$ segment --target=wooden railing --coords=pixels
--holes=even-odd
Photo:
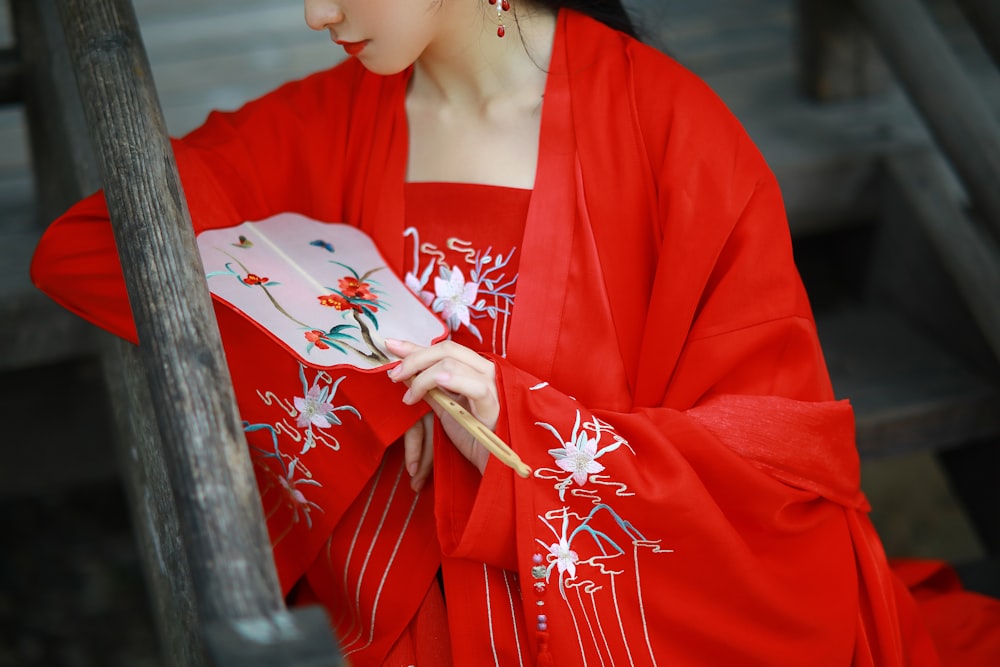
[[[977,33],[985,48],[990,54],[996,64],[1000,67],[1000,4],[995,0],[957,0],[958,4],[969,19],[970,24]]]
[[[956,57],[920,0],[856,0],[857,8],[865,18],[883,55],[926,122],[937,142],[963,181],[977,210],[1000,239],[1000,123]]]
[[[934,242],[996,357],[1000,359],[1000,310],[997,306],[1000,284],[1000,121],[977,89],[920,0],[855,0],[856,10],[864,18],[879,49],[924,120],[936,142],[963,183],[973,206],[971,217],[949,191],[941,185],[943,178],[925,158],[892,157],[887,165],[889,174],[902,190],[910,194],[922,214],[916,220]],[[976,0],[965,0],[966,8],[981,12],[983,20],[996,20],[1000,14],[996,7]]]
[[[22,34],[37,36],[47,67],[36,73],[44,78],[60,67],[60,53],[69,52],[103,185],[141,345],[137,348],[119,341],[109,344],[105,355],[119,423],[127,434],[119,443],[122,465],[154,605],[165,664],[173,666],[336,665],[341,663],[325,614],[317,608],[288,611],[279,588],[261,506],[208,291],[149,66],[130,0],[16,0],[13,9]],[[57,155],[46,145],[47,164],[60,159],[86,168],[89,159],[74,160],[69,144]],[[93,175],[78,174],[62,197],[78,198]],[[62,70],[48,89],[63,92],[72,75]],[[48,120],[71,127],[81,119],[61,117],[49,111]],[[53,105],[64,115],[73,115],[79,106]],[[57,9],[65,41],[58,34]]]

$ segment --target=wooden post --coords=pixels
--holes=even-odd
[[[127,500],[160,645],[160,655],[166,667],[204,667],[207,663],[199,635],[190,574],[183,549],[173,496],[168,484],[162,447],[150,407],[152,402],[136,348],[96,329],[47,300],[43,305],[53,307],[51,313],[46,310],[16,312],[22,334],[32,322],[44,322],[45,331],[53,331],[67,341],[87,341],[87,345],[70,347],[68,354],[101,356],[104,376],[115,418],[117,462]],[[15,30],[26,61],[22,83],[27,97],[27,116],[31,132],[34,173],[42,223],[47,223],[57,214],[101,185],[60,20],[54,0],[13,0]],[[8,344],[3,346],[24,359],[26,346]],[[26,243],[23,251],[31,253]]]
[[[268,615],[283,607],[274,571],[260,567],[272,558],[229,377],[188,214],[159,105],[130,4],[124,1],[88,2],[64,0],[59,7],[101,173],[151,392],[150,398],[164,446],[171,485],[177,498],[201,611],[207,619]]]
[[[92,192],[100,186],[96,162],[87,140],[87,132],[67,50],[64,43],[55,4],[52,0],[13,0],[11,7],[21,66],[22,95],[30,122],[29,129],[38,224],[41,229],[85,194]]]
[[[842,101],[866,96],[886,89],[889,82],[888,71],[862,20],[850,3],[843,0],[796,0],[796,48],[799,84],[803,92],[810,98],[825,102]]]
[[[133,523],[133,530],[142,560],[154,620],[160,644],[159,655],[166,667],[206,667],[209,663],[201,638],[194,586],[181,534],[176,502],[167,477],[167,464],[154,416],[148,408],[153,402],[138,349],[129,343],[109,337],[104,346],[102,359],[116,424],[118,460]]]
[[[927,11],[918,0],[856,0],[859,9],[870,25],[880,47],[908,94],[922,114],[935,138],[965,184],[980,215],[1000,238],[1000,152],[1000,123],[954,55]]]
[[[289,613],[285,608],[278,583],[262,511],[212,307],[162,115],[131,4],[126,0],[59,0],[59,10],[105,189],[105,194],[140,342],[141,377],[146,383],[129,388],[133,405],[145,401],[163,446],[152,452],[135,450],[137,458],[148,457],[149,466],[137,471],[132,497],[141,489],[152,499],[176,506],[177,535],[149,530],[154,541],[167,537],[170,545],[155,545],[152,551],[161,557],[168,546],[173,563],[190,572],[191,587],[171,593],[180,600],[188,596],[197,619],[180,630],[196,628],[201,631],[187,655],[196,662],[209,653],[215,665],[246,664],[247,657],[265,652],[282,657],[281,664],[334,665],[340,659],[327,624],[317,622],[318,609]],[[134,421],[132,431],[152,431],[152,422],[127,413],[119,420]],[[178,661],[185,651],[172,651]],[[132,367],[124,375],[140,373]]]

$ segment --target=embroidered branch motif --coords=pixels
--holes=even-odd
[[[314,510],[323,511],[319,505],[306,497],[303,490],[307,487],[322,487],[321,483],[311,478],[308,472],[302,467],[303,477],[296,477],[297,468],[301,467],[299,457],[293,457],[287,464],[279,446],[277,430],[269,424],[252,424],[244,421],[244,431],[248,433],[265,431],[270,435],[273,447],[273,452],[253,447],[258,454],[254,463],[260,467],[271,482],[260,489],[262,505],[272,508],[265,514],[268,519],[284,504],[292,509],[292,520],[290,525],[284,528],[274,543],[277,544],[291,529],[292,525],[301,521],[300,516],[305,520],[308,528],[313,527],[310,512]],[[263,459],[276,459],[282,474],[277,474],[272,467],[260,464]],[[278,499],[271,500],[272,491],[280,491]]]
[[[643,595],[641,564],[647,562],[645,555],[673,552],[661,547],[661,541],[648,539],[604,498],[617,498],[635,495],[614,471],[614,463],[627,452],[636,455],[629,443],[608,424],[595,416],[585,419],[577,408],[569,434],[565,434],[555,425],[545,422],[535,424],[555,436],[559,446],[547,451],[554,461],[552,467],[536,467],[535,478],[553,481],[559,505],[536,517],[552,537],[535,539],[538,549],[533,556],[532,589],[536,595],[544,596],[547,585],[554,579],[577,640],[581,657],[595,651],[599,656],[613,640],[626,648],[630,665],[634,663],[631,647],[645,646],[651,664],[657,665],[648,633]],[[626,607],[638,616],[638,625],[625,626],[621,612]],[[598,608],[614,609],[614,623],[604,623]],[[530,388],[538,392],[552,391],[545,382]],[[635,583],[619,591],[619,577]],[[537,618],[549,630],[549,618],[547,612]],[[623,597],[624,591],[632,591],[630,600]]]
[[[229,257],[242,269],[242,273],[234,269],[231,263],[226,263],[223,271],[216,271],[206,274],[206,279],[221,276],[228,276],[236,278],[241,284],[247,287],[256,287],[260,288],[278,312],[297,324],[304,327],[309,326],[294,317],[282,307],[268,288],[280,285],[279,282],[272,281],[265,277],[261,277],[251,271],[239,260],[226,251],[219,251]],[[242,247],[252,247],[252,243],[246,241],[244,237],[240,237],[242,243],[250,243]]]
[[[649,541],[629,522],[623,519],[616,511],[606,504],[601,504],[591,509],[587,517],[581,517],[566,507],[551,511],[545,516],[539,517],[542,522],[552,533],[556,540],[548,544],[542,539],[535,540],[547,553],[547,581],[554,568],[557,572],[557,579],[562,589],[563,581],[569,582],[577,579],[577,566],[585,564],[598,567],[602,574],[621,574],[606,569],[600,563],[600,558],[615,557],[624,554],[626,550],[610,535],[596,526],[596,518],[602,513],[608,514],[621,531],[626,544],[631,545],[641,543],[649,545],[657,544]],[[586,560],[582,560],[574,545],[581,537],[589,538],[598,553]],[[557,531],[552,522],[561,519],[561,528]],[[580,522],[570,530],[570,519]]]
[[[319,504],[309,498],[310,490],[322,488],[322,484],[314,478],[306,462],[309,452],[321,445],[332,451],[340,450],[340,443],[333,431],[335,427],[343,425],[343,415],[350,414],[361,420],[361,414],[355,407],[347,404],[336,405],[337,392],[348,375],[335,378],[325,371],[319,371],[310,379],[305,365],[300,363],[298,376],[301,386],[301,395],[288,398],[278,396],[272,391],[257,390],[257,395],[272,414],[272,423],[257,423],[243,422],[244,433],[258,435],[248,439],[253,465],[261,472],[260,492],[266,518],[271,522],[282,507],[291,508],[291,518],[288,523],[279,526],[269,525],[274,547],[303,521],[307,530],[313,528],[312,511],[324,511]],[[261,439],[258,434],[266,434],[266,438]]]

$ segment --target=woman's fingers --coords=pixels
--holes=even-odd
[[[435,388],[440,388],[464,398],[470,412],[491,429],[495,427],[500,411],[496,387],[496,377],[493,362],[465,347],[451,342],[445,342],[426,348],[406,342],[386,340],[388,349],[402,358],[402,362],[388,373],[391,379],[409,384],[403,400],[408,404],[413,404],[426,398],[427,393]]]
[[[454,395],[464,398],[464,402],[472,414],[492,431],[496,427],[500,409],[495,386],[495,376],[483,374],[446,360],[414,378],[404,399],[406,402],[424,399],[427,393],[435,388],[441,388]]]
[[[404,463],[411,480],[411,488],[417,493],[423,488],[432,469],[433,449],[433,413],[428,413],[415,423],[403,435],[404,453]]]
[[[424,347],[410,342],[391,339],[386,339],[386,346],[390,352],[402,360],[400,364],[392,370],[396,373],[389,375],[396,380],[403,381],[441,361],[449,358],[463,363],[475,370],[482,373],[493,373],[493,362],[466,347],[451,341],[444,341],[428,347]]]
[[[403,399],[408,405],[426,399],[429,391],[436,389],[444,390],[488,428],[495,429],[500,413],[500,405],[496,384],[496,371],[492,361],[461,345],[448,341],[425,347],[405,341],[386,339],[386,346],[389,352],[401,359],[400,363],[389,372],[389,377],[394,381],[407,383],[408,389]],[[484,470],[488,456],[486,449],[454,419],[444,411],[431,399],[430,404],[439,418],[450,440],[480,471]],[[407,455],[416,458],[416,435],[412,434],[411,454]]]

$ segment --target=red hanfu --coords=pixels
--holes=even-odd
[[[494,354],[503,409],[498,431],[536,472],[524,481],[493,459],[480,474],[437,433],[432,491],[410,492],[395,440],[420,413],[389,398],[322,426],[302,417],[334,409],[333,393],[351,398],[354,382],[382,382],[386,398],[401,392],[382,377],[336,379],[280,354],[265,336],[227,309],[217,308],[240,405],[252,447],[275,455],[255,459],[282,583],[288,591],[298,582],[327,603],[354,665],[381,665],[401,634],[407,644],[445,623],[456,665],[937,665],[938,657],[910,594],[890,570],[860,491],[851,407],[834,400],[806,296],[795,269],[778,185],[744,130],[703,83],[659,52],[566,10],[560,16],[544,101],[537,178],[529,199],[503,353]],[[420,290],[423,267],[413,262],[403,194],[408,142],[404,101],[409,72],[382,78],[353,62],[290,84],[232,114],[212,114],[204,126],[174,144],[196,230],[225,227],[286,211],[359,226],[373,237],[392,267]],[[39,246],[32,272],[38,285],[67,307],[128,339],[135,336],[103,202],[97,196],[80,203],[50,229]],[[952,619],[963,611],[962,599],[981,605],[962,664],[983,664],[996,654],[1000,604],[958,592],[944,599]],[[462,308],[440,303],[440,314],[464,325]],[[471,280],[440,275],[461,297]],[[416,664],[440,664],[417,646]],[[443,607],[434,575],[440,567],[444,586]]]

